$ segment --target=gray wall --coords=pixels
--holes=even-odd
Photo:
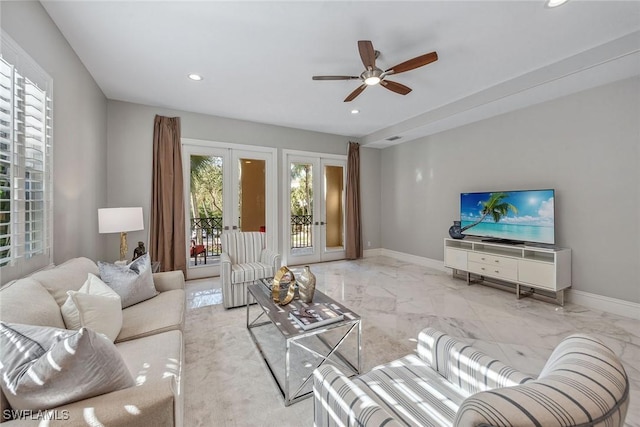
[[[582,92],[383,150],[382,155],[382,247],[393,250],[438,260],[443,260],[443,239],[454,219],[459,219],[459,196],[460,192],[547,188],[556,188],[556,244],[572,249],[573,289],[632,302],[640,302],[640,128],[640,78],[636,77]]]
[[[98,234],[97,219],[97,208],[106,206],[107,196],[106,142],[107,138],[107,99],[39,2],[34,1],[14,2],[0,2],[1,27],[53,78],[54,149],[53,154],[54,180],[54,262],[59,263],[72,257],[84,255],[93,259],[103,259],[104,238]]]
[[[340,136],[244,121],[110,100],[108,104],[108,150],[107,154],[108,176],[108,206],[142,206],[145,213],[145,225],[148,230],[148,216],[151,194],[152,146],[154,117],[156,114],[173,117],[181,117],[182,137],[220,142],[272,147],[278,148],[278,162],[281,163],[281,149],[291,149],[324,153],[346,155],[348,138]],[[379,150],[362,148],[361,151],[363,176],[367,178],[362,185],[363,205],[376,211],[363,219],[365,241],[372,241],[372,247],[379,247],[380,242],[378,202],[379,198]],[[129,233],[130,250],[134,250],[132,242],[140,240],[148,242],[147,231]],[[109,246],[118,245],[115,236]],[[278,179],[282,176],[279,170]]]

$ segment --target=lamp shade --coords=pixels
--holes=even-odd
[[[99,233],[114,233],[140,230],[144,230],[143,212],[142,207],[126,207],[124,208],[103,208],[98,210]]]

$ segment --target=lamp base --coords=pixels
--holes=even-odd
[[[120,235],[120,257],[119,259],[121,262],[126,260],[126,258],[128,250],[127,241],[127,237],[126,239],[127,233],[125,232],[121,232]]]

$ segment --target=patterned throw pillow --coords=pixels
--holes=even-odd
[[[121,299],[119,295],[96,276],[90,273],[86,281],[78,291],[67,291],[68,297],[66,301],[60,309],[67,329],[77,330],[84,326],[96,332],[104,334],[113,342],[120,332],[123,322]]]
[[[0,385],[12,409],[37,411],[51,408],[129,387],[135,386],[135,381],[113,343],[107,337],[82,327],[78,332],[57,328],[0,322]]]
[[[154,286],[150,260],[149,255],[146,254],[138,258],[128,265],[122,266],[114,264],[98,261],[98,265],[101,280],[121,296],[122,309],[156,296],[158,293]]]

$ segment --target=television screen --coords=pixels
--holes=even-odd
[[[554,189],[545,190],[535,190],[491,192],[462,193],[460,200],[461,223],[462,233],[466,235],[490,238],[494,240],[499,240],[555,244],[554,217]]]

